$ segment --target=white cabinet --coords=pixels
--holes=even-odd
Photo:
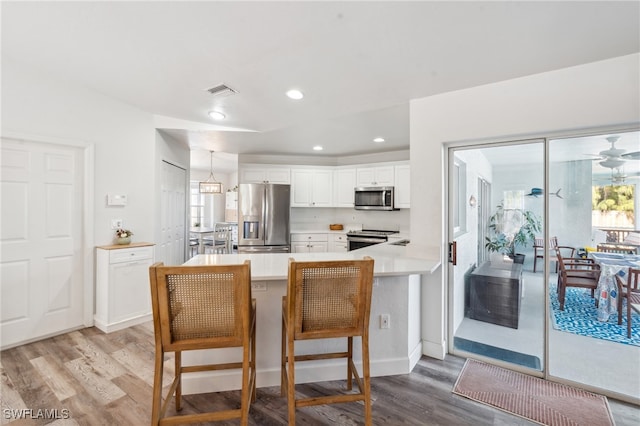
[[[356,171],[355,167],[350,169],[344,169],[334,170],[333,174],[334,188],[334,207],[345,207],[354,208],[354,189],[356,186]]]
[[[292,178],[291,189],[291,207],[332,207],[332,171],[329,169],[292,169],[291,174]]]
[[[308,234],[301,234],[295,233],[291,235],[291,249],[292,253],[307,253],[328,252],[328,241],[327,234],[318,234],[314,233]]]
[[[243,166],[245,167],[241,170],[240,183],[266,183],[289,184],[291,183],[290,172],[290,168],[284,167],[265,167]]]
[[[238,212],[237,214],[238,204],[238,191],[227,191],[225,197],[225,222],[237,222],[238,218]]]
[[[395,167],[395,183],[394,187],[395,194],[395,198],[394,202],[395,208],[410,208],[410,165],[399,165]]]
[[[329,252],[348,252],[348,243],[346,234],[329,234]]]
[[[96,310],[94,318],[95,326],[106,333],[151,320],[152,316],[149,277],[149,268],[154,262],[154,246],[149,243],[137,243],[129,245],[97,246],[96,255]]]
[[[381,166],[377,167],[369,167],[357,168],[357,187],[366,186],[394,186],[394,166]]]

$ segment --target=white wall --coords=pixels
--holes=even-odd
[[[94,216],[95,245],[112,244],[111,219],[118,218],[124,220],[124,226],[134,232],[134,241],[154,241],[154,215],[155,165],[155,133],[151,115],[137,109],[81,87],[75,82],[71,83],[55,79],[54,77],[15,63],[3,57],[2,66],[2,131],[30,135],[41,135],[47,139],[75,140],[93,144],[95,148],[94,188],[90,188],[95,195]],[[123,207],[107,207],[105,198],[108,193],[128,195],[128,205]]]
[[[430,242],[439,249],[444,256],[446,246],[444,172],[445,144],[458,141],[519,140],[526,136],[544,136],[556,132],[628,124],[638,125],[640,121],[640,53],[612,59],[439,95],[412,101],[410,109],[411,197],[410,225],[413,239]],[[423,321],[423,346],[427,355],[442,358],[447,349],[444,327],[446,317],[445,296],[447,273],[442,273],[442,280],[428,280],[427,291],[423,293],[423,315],[431,321]],[[429,312],[439,312],[435,321]]]

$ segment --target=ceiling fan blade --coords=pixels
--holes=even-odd
[[[636,152],[632,152],[621,155],[622,158],[626,160],[640,160],[640,151],[634,151]]]

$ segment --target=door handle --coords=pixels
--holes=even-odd
[[[457,245],[456,241],[452,241],[454,242],[449,243],[448,256],[448,262],[454,265],[454,267],[457,263]]]

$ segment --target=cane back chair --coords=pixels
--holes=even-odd
[[[289,265],[287,295],[283,299],[281,375],[281,393],[287,395],[289,425],[295,425],[295,413],[297,407],[359,401],[364,403],[365,425],[371,425],[371,408],[368,334],[374,263],[372,258],[366,257],[360,260],[301,262],[290,259]],[[295,362],[335,359],[345,358],[347,366],[347,390],[352,390],[352,380],[354,378],[360,392],[295,399]],[[347,338],[347,351],[341,352],[296,355],[294,345],[297,340],[340,338]],[[353,336],[361,336],[362,378],[360,377],[353,361]]]
[[[250,262],[246,260],[244,264],[231,265],[181,266],[165,266],[159,262],[150,267],[150,275],[155,341],[155,366],[151,425],[215,421],[239,418],[242,425],[247,425],[250,402],[255,401],[255,355],[256,311],[255,300],[251,299]],[[182,392],[181,383],[183,373],[223,370],[242,369],[241,399],[240,408],[207,413],[169,416],[165,417],[167,405],[175,394],[175,409],[180,412]],[[181,357],[183,351],[224,348],[242,347],[242,361],[220,364],[182,366]],[[175,352],[175,376],[164,402],[162,402],[163,362],[165,352]]]

